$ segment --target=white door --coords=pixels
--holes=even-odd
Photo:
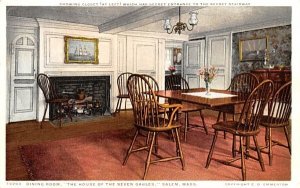
[[[142,74],[146,74],[151,76],[157,80],[159,83],[159,69],[160,69],[164,70],[164,66],[158,67],[159,57],[159,50],[158,52],[159,46],[158,41],[157,39],[134,38],[132,42],[133,42],[133,65],[133,69],[135,73]]]
[[[165,57],[165,41],[161,39],[154,38],[138,37],[127,36],[127,55],[126,53],[127,59],[127,71],[140,74],[146,74],[151,76],[155,78],[159,85],[160,89],[163,88],[164,79]],[[127,100],[127,106],[130,106],[130,102],[131,101]]]
[[[37,46],[34,38],[28,35],[17,36],[10,45],[10,56],[11,60],[10,79],[10,105],[9,122],[12,122],[36,119],[36,98],[37,94],[36,78],[37,56]]]
[[[209,67],[213,66],[217,68],[218,70],[216,78],[212,81],[212,86],[210,86],[214,89],[227,89],[230,83],[231,77],[231,66],[230,62],[231,58],[231,34],[223,34],[221,35],[207,36],[206,40],[207,42],[207,64]]]
[[[199,69],[204,66],[205,62],[205,39],[201,39],[201,40],[185,42],[184,45],[184,52],[183,73],[183,77],[188,81],[190,88],[194,88],[205,87],[204,82],[200,80],[199,73]]]

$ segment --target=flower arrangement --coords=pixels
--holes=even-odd
[[[203,69],[199,69],[199,74],[201,77],[202,78],[203,78],[205,82],[209,83],[213,82],[212,81],[215,77],[217,75],[218,69],[217,69],[213,66],[209,68],[204,67]]]
[[[176,71],[176,67],[172,65],[170,66],[168,67],[170,68],[168,68],[171,73],[174,73]]]
[[[204,79],[205,83],[206,91],[206,95],[210,95],[210,85],[212,81],[215,77],[217,73],[218,70],[213,66],[209,68],[207,68],[199,69],[199,73],[200,77]]]

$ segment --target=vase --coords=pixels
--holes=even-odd
[[[207,81],[205,82],[206,86],[206,95],[210,95],[210,87],[211,87],[209,82]]]

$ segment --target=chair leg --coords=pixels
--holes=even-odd
[[[245,140],[246,143],[244,144],[246,145],[245,152],[247,154],[245,158],[248,159],[249,150],[250,146],[250,138],[248,135]]]
[[[223,120],[224,122],[227,121],[227,117],[225,112],[223,112]],[[224,130],[224,139],[226,139],[226,132]]]
[[[177,145],[176,150],[176,152],[179,154],[182,166],[182,170],[185,170],[185,163],[182,150],[179,136],[178,130],[176,127],[175,131],[176,135],[176,147]]]
[[[63,108],[62,104],[59,104],[59,110],[58,114],[59,120],[59,126],[61,129],[62,125],[62,118],[63,112],[62,113],[63,109]]]
[[[40,124],[40,128],[42,128],[42,123],[44,122],[46,113],[48,108],[48,104],[47,102],[44,110],[44,112],[43,117],[41,123]]]
[[[270,140],[269,134],[270,128],[266,127],[265,128],[265,143],[266,147],[269,147],[269,138]]]
[[[223,112],[219,111],[216,123],[218,123],[220,119],[221,113]]]
[[[236,157],[236,137],[237,136],[233,135],[232,149],[232,156],[235,157]]]
[[[145,170],[143,178],[144,181],[148,172],[151,161],[151,156],[153,147],[156,137],[156,132],[154,132],[152,138],[148,153],[148,154],[145,166]]]
[[[241,158],[241,164],[242,178],[244,182],[246,179],[246,169],[245,162],[244,151],[245,153],[244,148],[243,140],[244,142],[244,137],[240,136],[240,142]]]
[[[148,132],[147,135],[146,142],[146,146],[147,144],[148,146],[149,142],[151,136],[151,132]]]
[[[272,166],[273,153],[272,146],[273,146],[272,141],[272,129],[270,128],[268,128],[268,153],[269,161],[269,165]]]
[[[262,171],[265,171],[265,168],[263,160],[261,153],[260,147],[258,143],[257,138],[256,136],[253,136],[253,140],[254,140],[257,153],[259,161]]]
[[[204,129],[206,133],[206,135],[208,135],[208,131],[204,118],[202,111],[203,110],[198,111],[200,112],[200,116],[203,124]]]
[[[285,135],[287,140],[289,152],[291,156],[291,146],[289,137],[288,130],[287,126],[284,126]]]
[[[115,113],[119,112],[118,111],[118,107],[120,102],[120,98],[118,98],[117,105],[116,106]]]
[[[215,135],[214,135],[212,143],[208,156],[205,168],[208,168],[210,164],[212,157],[214,149],[218,134],[218,131],[215,130]]]
[[[131,154],[131,153],[134,143],[135,142],[137,137],[139,133],[139,132],[138,128],[135,133],[134,137],[129,148],[128,147],[127,153],[123,162],[123,165],[126,165],[128,159],[130,154]]]
[[[124,99],[120,98],[120,102],[118,112],[122,111],[121,110],[121,105],[123,100]]]
[[[118,112],[122,112],[121,111],[122,106],[123,98],[121,98],[119,106],[119,108]]]
[[[126,109],[127,98],[125,98],[125,112],[127,108]]]
[[[159,136],[158,132],[155,138],[154,150],[157,155],[158,153],[158,134]]]
[[[171,132],[167,132],[168,136],[170,140],[172,139],[174,143],[175,141],[175,137],[174,130],[169,131]]]
[[[185,143],[187,139],[187,131],[189,122],[188,117],[189,119],[188,112],[187,112],[183,114],[185,114],[184,132],[184,139]]]
[[[218,122],[220,121],[220,117],[222,112],[220,111],[219,111],[217,119],[217,123]],[[226,117],[226,115],[224,111],[223,113],[223,121],[225,121]],[[226,139],[226,133],[224,130],[224,139]]]

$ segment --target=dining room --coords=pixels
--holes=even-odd
[[[80,187],[80,181],[92,180],[100,181],[114,180],[110,186],[199,186],[202,182],[211,181],[238,182],[244,180],[254,184],[258,181],[293,184],[291,107],[292,101],[292,6],[146,6],[6,6],[7,53],[6,58],[6,115],[5,119],[6,145],[6,182],[24,182],[50,180],[64,180]],[[59,186],[72,186],[58,181]]]

